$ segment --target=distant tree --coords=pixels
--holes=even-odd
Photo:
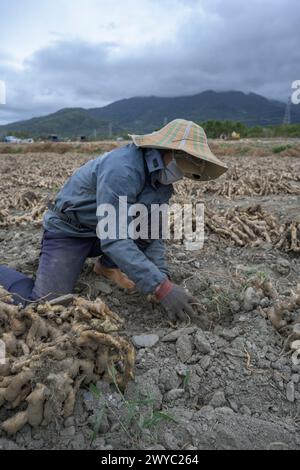
[[[9,132],[9,135],[13,136],[17,138],[22,139],[30,138],[32,136],[29,133],[20,131],[13,131]]]
[[[200,124],[203,128],[209,138],[219,138],[222,134],[227,135],[229,138],[233,132],[239,133],[242,137],[246,137],[248,133],[247,127],[243,123],[228,120],[222,121],[210,120]]]
[[[210,120],[199,124],[204,128],[206,133],[209,138],[218,138],[222,135],[231,136],[232,132],[236,132],[240,134],[241,137],[257,138],[268,137],[266,138],[279,137],[300,138],[300,124],[284,125],[271,126],[263,127],[259,126],[251,127],[246,127],[243,123],[232,121],[226,120],[224,121]]]
[[[254,126],[256,127],[248,128],[248,137],[262,137],[266,136],[266,132],[265,132],[264,128],[263,128],[259,126]]]

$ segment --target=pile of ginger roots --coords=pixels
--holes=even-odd
[[[12,298],[4,289],[0,287],[0,355],[0,429],[9,435],[14,435],[27,424],[33,427],[46,426],[51,422],[72,417],[78,389],[102,379],[112,382],[122,390],[133,377],[135,358],[135,350],[131,343],[116,333],[122,326],[123,322],[119,316],[110,310],[99,297],[94,302],[78,297],[73,297],[68,305],[46,303],[42,304],[32,304],[23,308],[12,303]]]

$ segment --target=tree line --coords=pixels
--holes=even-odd
[[[219,138],[222,136],[231,136],[233,132],[240,134],[240,138],[249,138],[254,137],[258,138],[263,137],[267,138],[278,137],[300,137],[300,124],[280,125],[263,127],[259,126],[252,127],[248,127],[244,124],[240,122],[225,120],[226,121],[209,120],[209,121],[198,123],[205,131],[209,139],[210,138]]]

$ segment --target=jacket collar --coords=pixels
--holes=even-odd
[[[144,150],[144,156],[147,166],[151,180],[151,185],[156,188],[158,183],[157,178],[158,174],[158,170],[160,170],[164,168],[164,162],[161,154],[159,150],[153,148],[149,148]]]
[[[158,170],[163,169],[165,165],[164,164],[162,156],[159,150],[151,148],[145,150],[144,155],[147,165],[150,174]]]

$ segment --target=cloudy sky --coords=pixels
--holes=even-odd
[[[252,91],[274,99],[287,100],[293,80],[300,79],[300,0],[55,0],[0,0],[0,80],[5,80],[7,91],[7,105],[0,105],[0,124],[50,113],[64,107],[98,107],[120,99],[135,96],[174,96],[194,94],[208,89]]]

